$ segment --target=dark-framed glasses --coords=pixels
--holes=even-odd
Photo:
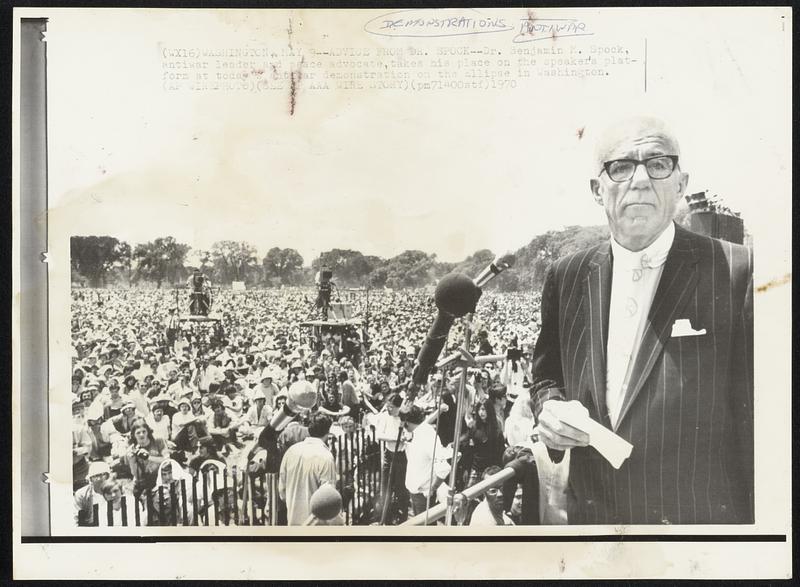
[[[630,159],[619,159],[605,162],[600,173],[605,171],[611,180],[617,182],[624,182],[630,180],[634,175],[638,165],[644,165],[648,175],[652,179],[660,180],[668,178],[673,172],[678,163],[678,156],[674,155],[659,155],[642,160]]]

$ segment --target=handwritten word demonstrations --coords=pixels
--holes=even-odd
[[[385,47],[320,47],[309,49],[261,46],[229,47],[181,47],[159,46],[160,67],[158,82],[166,92],[314,92],[371,90],[417,92],[450,91],[506,91],[543,83],[557,78],[561,80],[595,78],[618,82],[621,75],[632,77],[643,71],[642,57],[632,47],[614,43],[598,43],[594,36],[579,37],[580,27],[558,23],[560,27],[572,26],[576,38],[554,42],[551,38],[534,43],[545,30],[538,23],[535,28],[524,24],[523,31],[507,43],[486,44],[460,43],[458,39],[394,39],[394,45]],[[404,30],[415,28],[413,24],[403,24]]]

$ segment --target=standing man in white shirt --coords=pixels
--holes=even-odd
[[[279,481],[279,496],[286,503],[288,525],[293,526],[301,525],[308,519],[311,512],[310,500],[313,494],[326,482],[336,486],[337,474],[334,458],[326,443],[332,421],[327,415],[316,413],[311,416],[308,428],[309,436],[302,441],[291,446],[284,455],[281,463]]]
[[[407,464],[404,442],[397,443],[398,432],[404,426],[399,416],[402,399],[398,393],[392,393],[386,401],[385,409],[378,414],[376,420],[376,439],[384,443],[384,453],[383,466],[384,486],[381,493],[385,498],[391,490],[393,511],[389,518],[399,524],[408,519],[409,493],[405,485]],[[391,469],[391,479],[389,474]]]
[[[437,503],[437,496],[444,496],[449,489],[445,481],[451,469],[448,459],[448,452],[442,445],[434,427],[425,421],[425,412],[418,406],[412,405],[399,412],[406,429],[406,448],[407,468],[405,480],[406,488],[409,492],[414,515],[418,515]]]

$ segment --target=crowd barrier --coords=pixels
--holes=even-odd
[[[278,473],[252,473],[214,461],[206,461],[197,476],[190,476],[143,491],[137,498],[129,495],[121,497],[119,509],[114,509],[112,502],[95,504],[89,517],[86,512],[79,515],[79,526],[262,526],[279,525]],[[381,486],[381,467],[382,445],[376,440],[374,427],[367,430],[362,429],[328,440],[338,472],[338,488],[343,498],[343,513],[347,525],[368,524],[375,520],[376,505]]]

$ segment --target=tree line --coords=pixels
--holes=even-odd
[[[307,266],[299,252],[292,248],[273,247],[260,259],[253,245],[240,241],[224,240],[216,242],[207,250],[195,250],[169,236],[134,245],[110,236],[72,236],[71,241],[71,266],[73,283],[90,287],[123,286],[171,287],[185,282],[194,268],[201,269],[215,285],[228,286],[234,281],[242,281],[249,287],[275,287],[283,285],[312,285],[317,272],[324,265],[333,272],[333,280],[339,287],[410,288],[432,285],[445,274],[455,271],[474,277],[496,257],[488,248],[479,250],[458,263],[438,261],[436,255],[417,250],[407,250],[391,258],[383,258],[348,249],[333,249],[324,252]],[[504,291],[541,288],[546,269],[553,260],[609,238],[606,226],[571,226],[537,236],[516,252],[517,261],[513,269],[502,274],[490,285]],[[194,260],[189,264],[190,251]]]

